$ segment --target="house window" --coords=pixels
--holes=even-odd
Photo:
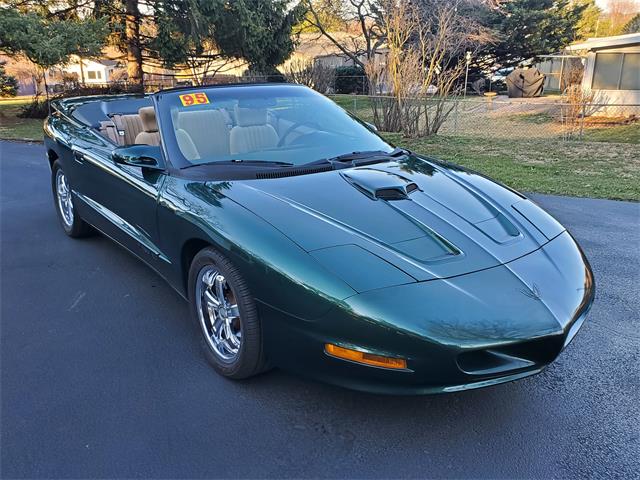
[[[98,79],[102,79],[102,72],[100,71],[96,71],[96,78]]]
[[[623,54],[614,53],[613,54],[597,53],[596,58],[593,81],[593,89],[617,90],[618,88],[623,58]]]
[[[620,88],[624,90],[640,90],[640,53],[626,53],[624,56]]]
[[[614,90],[640,90],[640,54],[636,53],[597,53],[596,58],[592,86],[593,89]]]
[[[87,71],[87,78],[91,80],[95,80],[97,77],[97,71]]]

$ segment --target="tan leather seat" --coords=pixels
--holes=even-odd
[[[190,161],[197,160],[201,158],[200,154],[189,134],[185,130],[178,128],[175,133],[178,146],[179,148],[185,158]]]
[[[119,136],[116,126],[112,120],[105,121],[100,121],[99,133],[113,142],[119,145],[123,145],[123,142]]]
[[[185,141],[178,140],[184,155],[189,158],[182,147],[182,143],[187,142],[187,136],[191,141],[200,158],[212,158],[229,154],[229,135],[228,120],[220,110],[208,109],[210,110],[182,111],[178,112],[177,121],[177,127],[176,135],[181,130],[184,132],[179,134]],[[192,147],[188,145],[187,149],[192,153]]]
[[[143,131],[142,120],[138,114],[115,114],[110,117],[116,127],[117,135],[117,143],[121,145],[131,145],[135,143],[135,140],[138,134]]]
[[[237,125],[233,127],[230,133],[230,154],[239,154],[277,146],[279,139],[277,132],[267,121],[267,109],[257,109],[236,107],[235,114],[236,112]]]
[[[154,107],[150,106],[148,107],[143,107],[139,109],[138,113],[142,122],[143,131],[138,134],[135,139],[135,143],[138,144],[154,145],[155,146],[160,145],[160,135],[158,129]]]

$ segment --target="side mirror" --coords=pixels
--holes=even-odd
[[[143,145],[120,146],[113,150],[112,154],[112,158],[115,163],[128,165],[156,170],[164,170],[165,166],[162,157],[160,146]]]
[[[372,130],[376,132],[378,131],[377,127],[372,123],[368,122],[365,122],[366,125]]]

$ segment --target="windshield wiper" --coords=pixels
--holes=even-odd
[[[369,160],[373,158],[378,158],[382,161],[386,161],[390,158],[395,158],[406,155],[410,153],[408,150],[401,148],[395,148],[391,152],[387,152],[379,150],[369,151],[357,151],[344,154],[329,158],[325,158],[305,164],[305,166],[315,165],[327,163],[332,164],[350,163],[354,166],[356,166],[360,163],[359,160]]]
[[[258,166],[262,166],[264,165],[278,167],[289,167],[295,165],[292,163],[279,161],[263,160],[235,159],[230,159],[232,160],[214,161],[207,162],[201,163],[194,163],[182,168],[189,168],[198,166],[209,165],[235,165]]]

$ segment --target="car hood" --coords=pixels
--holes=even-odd
[[[402,160],[312,174],[270,179],[235,181],[209,185],[268,222],[315,258],[323,265],[337,274],[359,292],[392,285],[450,277],[493,267],[513,260],[536,250],[563,231],[563,227],[526,198],[479,175],[454,166],[446,165],[415,156],[410,156]]]

